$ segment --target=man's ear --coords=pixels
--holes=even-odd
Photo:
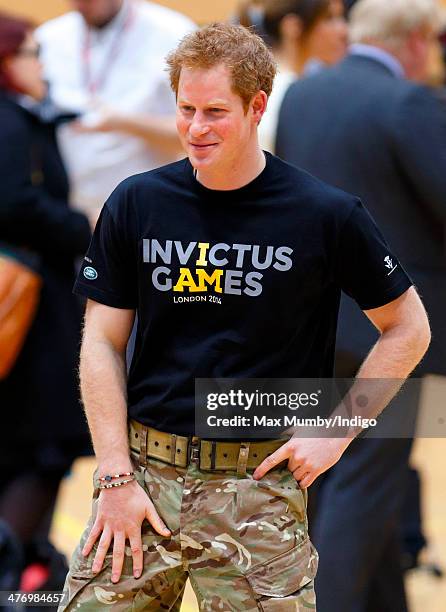
[[[413,80],[419,82],[426,82],[431,66],[432,54],[434,50],[434,37],[430,35],[430,31],[426,28],[419,28],[410,33],[406,38],[404,47],[405,55],[402,62],[408,76]]]
[[[420,28],[409,33],[406,39],[406,46],[410,49],[411,53],[417,53],[418,50],[424,39],[424,31]]]
[[[254,120],[258,125],[260,123],[261,119],[267,108],[268,96],[263,90],[259,90],[254,96],[251,101],[251,107],[253,115]]]

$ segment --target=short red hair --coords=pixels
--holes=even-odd
[[[182,67],[191,68],[202,68],[207,69],[222,64],[230,69],[233,90],[241,97],[246,111],[252,98],[258,91],[262,90],[269,96],[271,92],[277,67],[271,51],[259,36],[252,31],[240,25],[215,22],[185,36],[178,45],[166,58],[172,88],[177,96],[181,71]]]
[[[3,65],[3,60],[13,55],[17,52],[24,41],[28,32],[33,31],[33,24],[26,19],[22,18],[14,17],[3,12],[0,12],[0,89],[8,90],[12,89]]]

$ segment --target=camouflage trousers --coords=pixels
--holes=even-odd
[[[146,520],[142,526],[144,569],[140,579],[133,578],[131,550],[127,545],[122,577],[117,584],[111,582],[112,547],[108,552],[101,571],[95,575],[91,569],[97,545],[85,559],[80,552],[94,522],[99,491],[94,490],[92,515],[71,563],[65,586],[65,602],[58,610],[86,612],[131,612],[165,610],[179,611],[186,581],[189,576],[202,611],[255,611],[306,612],[316,610],[313,580],[317,567],[317,554],[308,537],[306,510],[306,491],[301,490],[287,468],[272,470],[259,481],[254,481],[250,472],[242,476],[230,471],[202,471],[192,460],[187,468],[179,468],[150,458],[146,467],[138,466],[137,455],[133,456],[138,483],[150,496],[159,514],[173,534],[167,538],[156,533]]]

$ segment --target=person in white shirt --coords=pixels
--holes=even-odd
[[[175,102],[164,68],[164,58],[183,36],[196,27],[192,21],[180,14],[157,4],[140,0],[70,0],[74,10],[44,24],[37,30],[37,37],[41,45],[45,76],[50,86],[51,97],[59,108],[79,114],[79,120],[60,126],[58,133],[58,140],[71,182],[71,205],[88,215],[93,225],[104,202],[118,183],[129,175],[148,170],[175,159],[180,150],[175,128]]]
[[[262,148],[274,153],[278,119],[281,103],[288,88],[295,79],[319,69],[323,66],[336,63],[342,59],[347,50],[347,26],[344,17],[344,6],[342,0],[249,0],[248,4],[244,3],[240,12],[242,25],[251,25],[261,30],[259,33],[266,38],[268,43],[272,45],[275,57],[278,64],[278,71],[266,111],[259,126],[259,137]]]

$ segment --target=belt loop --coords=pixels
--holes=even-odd
[[[197,436],[192,436],[188,441],[188,463],[191,462],[195,463],[196,465],[200,467],[200,459],[201,441]]]
[[[148,432],[148,428],[142,424],[140,431],[140,449],[139,462],[142,467],[147,467],[147,452]]]
[[[211,469],[214,470],[215,470],[216,462],[216,443],[215,441],[211,441]]]
[[[304,489],[301,489],[304,499],[305,504],[305,508],[309,507],[308,506],[308,489],[306,488],[302,488]]]
[[[249,449],[250,443],[246,442],[240,444],[240,446],[237,464],[237,475],[246,475],[248,459],[249,455]]]
[[[171,462],[174,467],[176,464],[176,459],[177,455],[176,453],[177,439],[177,435],[175,434],[171,434],[171,439],[170,443],[171,451]]]

